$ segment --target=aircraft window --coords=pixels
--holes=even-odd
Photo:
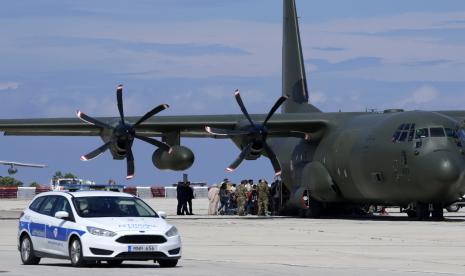
[[[408,140],[409,142],[413,140],[414,134],[414,129],[411,129],[409,132],[408,136]]]
[[[450,128],[445,128],[445,130],[447,137],[454,138],[458,138],[456,131]]]
[[[401,132],[397,131],[396,131],[393,136],[392,138],[392,142],[396,142],[399,137]]]
[[[402,142],[406,140],[408,132],[404,131],[405,132],[402,132],[398,140],[398,141]]]
[[[430,128],[431,137],[445,137],[444,129],[442,128]]]
[[[417,129],[415,133],[415,139],[417,139],[429,137],[429,135],[428,128],[420,128],[422,129]]]

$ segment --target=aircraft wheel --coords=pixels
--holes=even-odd
[[[430,214],[429,205],[428,203],[417,203],[416,206],[416,216],[418,220],[427,220],[430,218]]]
[[[412,219],[417,217],[416,210],[414,210],[410,209],[406,211],[407,216],[410,218],[412,218]]]
[[[320,202],[314,199],[312,199],[309,205],[309,207],[306,211],[306,217],[309,218],[320,218],[323,212],[323,204]]]
[[[444,217],[443,204],[439,203],[435,203],[433,204],[432,219],[437,220],[444,220]]]
[[[446,207],[446,210],[449,212],[458,212],[460,208],[460,206],[458,204],[454,203]]]

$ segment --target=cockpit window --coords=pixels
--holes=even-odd
[[[429,133],[428,128],[420,128],[422,129],[417,129],[415,133],[415,139],[417,139],[429,137]]]
[[[415,124],[413,123],[403,123],[398,127],[396,131],[393,135],[392,138],[392,142],[399,142],[412,141],[414,136],[415,126]]]
[[[437,127],[435,128],[430,128],[430,131],[431,137],[445,137],[445,133],[443,128]]]

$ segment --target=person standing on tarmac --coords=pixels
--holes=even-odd
[[[178,200],[177,209],[177,215],[184,215],[184,209],[186,202],[186,191],[184,187],[184,183],[182,182],[178,182],[176,189],[177,195],[177,202]]]
[[[219,202],[220,197],[219,196],[219,189],[217,185],[211,186],[208,192],[209,207],[208,212],[209,215],[217,215],[218,204]]]
[[[186,192],[187,196],[188,210],[187,215],[194,215],[192,210],[192,199],[194,199],[195,198],[194,193],[193,187],[190,184],[190,182],[187,182],[186,185]]]
[[[267,210],[269,201],[269,196],[270,194],[268,184],[265,179],[261,179],[258,188],[258,215],[260,216],[264,216],[267,214]]]
[[[244,216],[245,214],[245,207],[247,199],[247,190],[245,186],[245,185],[247,182],[246,180],[242,180],[240,184],[237,188],[236,190],[237,206],[237,210],[238,210],[237,214],[240,216]]]
[[[219,212],[219,214],[223,215],[227,213],[229,201],[229,193],[227,189],[227,184],[226,182],[222,182],[219,193],[220,199],[220,206],[217,211]]]

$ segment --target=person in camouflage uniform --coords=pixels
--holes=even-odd
[[[244,180],[242,180],[240,184],[237,188],[236,190],[237,206],[237,214],[240,216],[244,216],[245,214],[245,206],[247,199],[247,190],[245,186],[246,181]]]
[[[269,190],[268,184],[265,179],[261,179],[258,188],[258,215],[260,216],[264,216],[266,215],[268,206],[270,193]]]

